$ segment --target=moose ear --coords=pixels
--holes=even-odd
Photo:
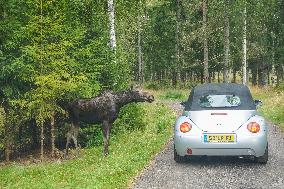
[[[133,83],[130,87],[131,92],[132,91],[136,91],[139,90],[139,86],[134,84]]]

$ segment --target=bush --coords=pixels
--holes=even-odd
[[[175,100],[176,99],[181,99],[185,96],[180,92],[176,91],[170,91],[166,93],[164,97],[165,97],[165,99]]]
[[[158,98],[162,100],[180,101],[183,101],[187,99],[188,97],[189,92],[184,90],[185,91],[169,90],[171,91],[166,91],[158,95]]]
[[[170,111],[169,108],[163,105],[156,105],[155,110],[156,110],[155,113],[156,114],[155,117],[156,117],[155,126],[156,127],[155,129],[157,134],[161,133],[166,132],[167,128],[169,128],[169,125],[172,125],[175,118],[175,116],[171,109]]]
[[[148,89],[156,90],[160,89],[161,86],[156,82],[152,82],[145,84],[145,88]]]
[[[131,103],[131,104],[124,106],[120,111],[119,116],[115,122],[114,123],[111,132],[111,138],[116,135],[122,134],[124,133],[128,133],[139,130],[144,130],[146,126],[145,115],[145,111],[146,111],[142,104]],[[84,124],[80,131],[79,138],[79,142],[82,147],[91,147],[100,146],[103,144],[103,140],[102,131],[101,125],[96,125]]]
[[[90,147],[101,146],[103,143],[102,130],[101,125],[83,125],[86,127],[81,128],[79,134],[79,144],[83,147]]]
[[[143,107],[143,104],[141,104],[131,103],[131,104],[124,106],[121,110],[118,118],[115,122],[113,126],[112,133],[115,134],[123,132],[131,132],[137,130],[144,130],[146,126],[145,115],[146,111]]]
[[[282,81],[282,83],[281,81],[277,87],[277,89],[282,90],[280,91],[284,91],[284,81]]]

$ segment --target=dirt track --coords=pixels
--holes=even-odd
[[[206,189],[224,189],[228,188],[237,189],[284,189],[284,135],[275,125],[270,125],[268,130],[269,150],[269,160],[266,165],[262,165],[243,159],[228,157],[219,157],[199,158],[193,159],[185,163],[178,164],[173,159],[173,141],[171,140],[164,150],[158,154],[150,165],[136,180],[133,186],[134,189],[139,189],[143,188],[147,189],[152,188],[171,189],[175,188]],[[178,111],[179,105],[173,104],[172,108]]]

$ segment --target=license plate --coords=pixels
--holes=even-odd
[[[235,135],[233,134],[204,134],[204,142],[213,143],[231,143],[235,142]]]

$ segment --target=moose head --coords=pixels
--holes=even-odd
[[[147,102],[152,103],[154,100],[154,96],[151,94],[147,92],[140,90],[142,89],[136,88],[131,87],[129,91],[130,95],[136,102]]]

